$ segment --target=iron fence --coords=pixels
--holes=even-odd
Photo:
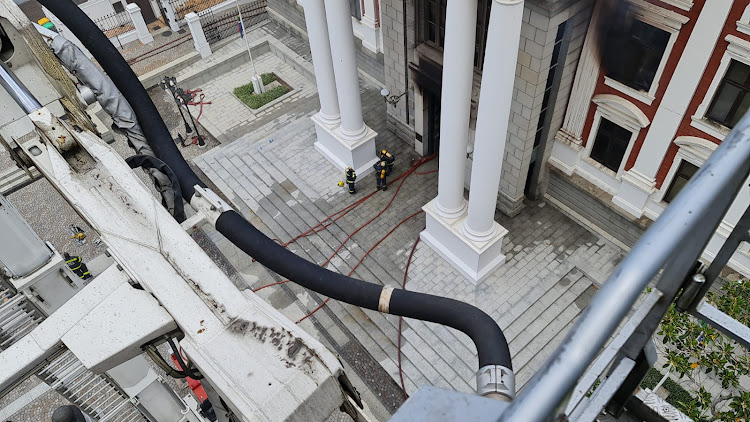
[[[220,41],[240,34],[241,30],[236,6],[221,12],[213,12],[210,7],[198,13],[200,17],[203,30],[209,44],[213,44]],[[259,0],[250,3],[246,3],[240,6],[240,10],[244,24],[246,29],[264,21],[267,19],[267,0]]]
[[[93,20],[99,29],[110,39],[115,38],[121,49],[122,45],[119,40],[118,36],[134,30],[135,28],[129,13],[126,11],[122,11],[102,16]]]
[[[227,0],[168,0],[169,3],[174,11],[178,21],[182,20],[189,13],[194,12],[200,14],[205,10],[209,10],[213,7],[226,1]]]

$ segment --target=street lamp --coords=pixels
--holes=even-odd
[[[390,91],[386,88],[382,88],[384,89],[381,89],[381,96],[383,96],[386,103],[390,104],[394,107],[395,107],[403,96],[407,94],[405,92],[397,96],[395,95],[390,95]]]

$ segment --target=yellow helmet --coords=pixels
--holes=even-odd
[[[344,186],[344,182],[343,181],[339,181],[338,184],[339,187],[343,187]]]
[[[387,155],[387,150],[383,149],[381,152],[381,154],[385,155],[386,153]]]

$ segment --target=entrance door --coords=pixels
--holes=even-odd
[[[428,102],[428,115],[427,124],[428,134],[427,155],[431,155],[435,153],[439,152],[440,132],[441,97],[439,93],[430,92],[426,94]]]
[[[142,15],[146,24],[148,24],[155,21],[156,19],[151,5],[150,0],[127,0],[128,3],[135,3],[140,7]]]

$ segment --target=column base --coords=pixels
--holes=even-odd
[[[474,284],[479,283],[490,275],[505,262],[505,256],[501,251],[504,237],[509,231],[495,222],[495,231],[487,240],[479,242],[470,239],[463,233],[462,226],[466,217],[466,213],[454,219],[445,219],[434,210],[435,198],[423,207],[426,214],[426,229],[420,233],[420,238],[425,242],[442,257],[450,263]]]
[[[343,139],[338,132],[338,125],[331,126],[322,122],[318,113],[311,117],[315,124],[317,140],[314,144],[317,151],[336,167],[343,171],[348,166],[352,166],[356,171],[358,178],[363,177],[374,171],[373,166],[377,161],[375,141],[377,133],[370,128],[366,126],[366,132],[361,138],[354,142]]]
[[[382,52],[382,48],[380,40],[380,34],[381,28],[377,26],[375,21],[371,18],[367,16],[363,16],[360,22],[359,29],[361,36],[363,46],[374,53]]]
[[[646,204],[651,195],[655,190],[655,181],[635,170],[631,169],[622,175],[621,182],[617,195],[613,197],[612,202],[626,212],[636,218],[643,216]]]

